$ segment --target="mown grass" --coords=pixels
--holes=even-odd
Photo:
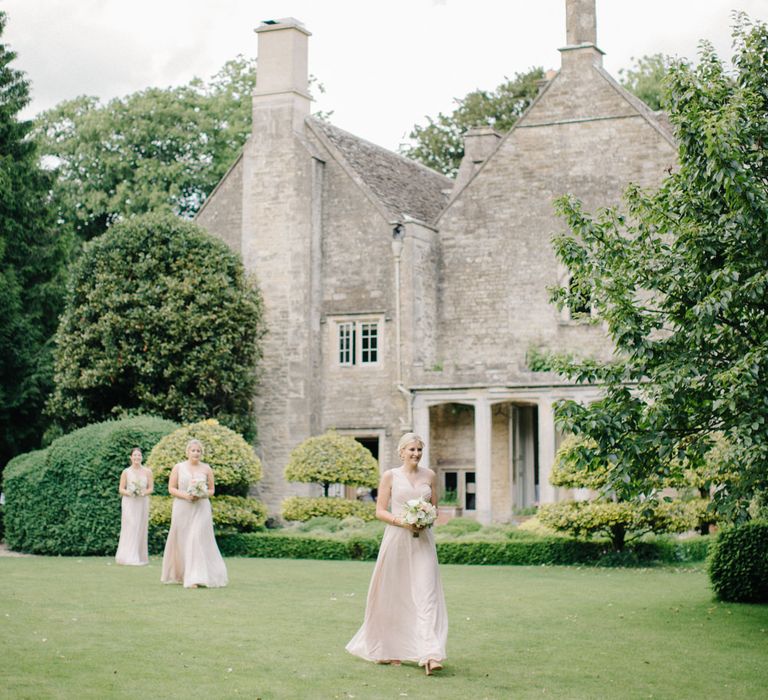
[[[449,657],[442,675],[428,678],[416,666],[377,666],[349,656],[343,648],[361,622],[372,563],[245,559],[227,559],[231,586],[216,590],[190,590],[159,584],[159,559],[144,568],[117,567],[107,558],[0,558],[0,696],[11,698],[359,698],[704,698],[766,698],[768,683],[768,607],[715,603],[702,568],[604,569],[569,567],[441,567],[450,616]]]

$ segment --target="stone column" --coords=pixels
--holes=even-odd
[[[491,487],[491,431],[492,427],[491,406],[487,398],[480,398],[475,404],[475,419],[474,423],[475,441],[476,519],[483,524],[489,524],[492,520]]]
[[[549,481],[555,457],[555,432],[553,408],[553,400],[551,396],[544,396],[538,400],[538,444],[539,484],[539,503],[553,503],[556,499],[556,491]]]
[[[422,396],[416,393],[413,402],[413,432],[422,437],[425,441],[424,448],[420,465],[426,467],[431,468],[430,455],[430,424],[429,407]]]

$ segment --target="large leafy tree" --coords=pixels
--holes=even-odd
[[[129,217],[86,245],[73,267],[64,310],[56,336],[55,365],[55,390],[47,407],[60,429],[67,430],[111,417],[138,412],[152,414],[184,423],[211,417],[251,438],[254,434],[252,408],[260,339],[264,332],[261,296],[253,282],[246,277],[241,261],[222,243],[195,225],[167,212]]]
[[[255,84],[255,61],[239,57],[227,63],[207,82],[195,79],[186,85],[165,89],[151,88],[102,104],[98,98],[83,96],[63,102],[37,118],[35,128],[43,153],[55,174],[54,198],[57,204],[59,219],[84,241],[99,235],[119,217],[166,208],[183,216],[193,215],[233,161],[251,129],[251,93]]]
[[[641,99],[653,110],[661,110],[664,105],[665,79],[669,71],[671,59],[663,54],[658,53],[644,56],[638,59],[632,59],[635,63],[629,68],[619,69],[620,82],[627,90]]]
[[[669,113],[679,145],[679,167],[652,193],[632,186],[626,191],[624,212],[611,208],[590,216],[575,199],[565,198],[558,205],[572,232],[554,239],[557,255],[592,296],[593,303],[618,349],[614,363],[556,361],[554,367],[576,380],[605,383],[604,399],[586,407],[570,401],[558,406],[557,417],[564,429],[590,438],[574,456],[586,470],[608,464],[606,488],[635,499],[654,499],[656,475],[673,478],[687,469],[700,470],[715,435],[729,446],[727,459],[738,469],[725,469],[715,496],[722,514],[737,520],[748,517],[750,500],[768,488],[768,180],[768,27],[739,15],[734,31],[735,58],[729,70],[705,43],[697,66],[673,61],[669,75]],[[568,303],[568,288],[555,292],[557,303]]]
[[[439,113],[435,118],[427,117],[427,126],[415,125],[409,135],[413,143],[402,148],[402,154],[446,175],[454,176],[458,170],[463,154],[463,134],[470,128],[480,126],[490,126],[502,133],[509,131],[537,94],[544,73],[542,68],[536,67],[506,80],[492,91],[476,90],[457,100],[456,109],[450,114]]]
[[[5,43],[0,43],[0,304],[3,308],[0,326],[0,469],[11,456],[36,447],[45,428],[45,418],[41,415],[46,396],[52,385],[51,338],[55,330],[63,286],[64,247],[61,237],[56,234],[49,200],[50,176],[40,168],[36,144],[30,137],[31,123],[19,120],[18,113],[29,103],[29,85],[23,74],[11,66],[17,56]],[[0,37],[6,25],[6,15],[0,11]]]

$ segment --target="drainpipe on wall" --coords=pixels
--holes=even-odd
[[[394,258],[395,276],[395,321],[396,343],[396,388],[405,398],[407,410],[406,425],[402,426],[405,431],[411,431],[413,427],[413,393],[406,388],[403,382],[401,338],[401,305],[400,282],[400,265],[405,229],[402,223],[394,222],[392,233],[392,250]]]

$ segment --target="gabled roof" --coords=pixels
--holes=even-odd
[[[446,205],[449,193],[453,186],[453,180],[422,165],[358,137],[315,117],[307,117],[307,123],[323,142],[343,160],[345,165],[378,202],[392,220],[400,220],[405,216],[427,223],[432,222]]]

